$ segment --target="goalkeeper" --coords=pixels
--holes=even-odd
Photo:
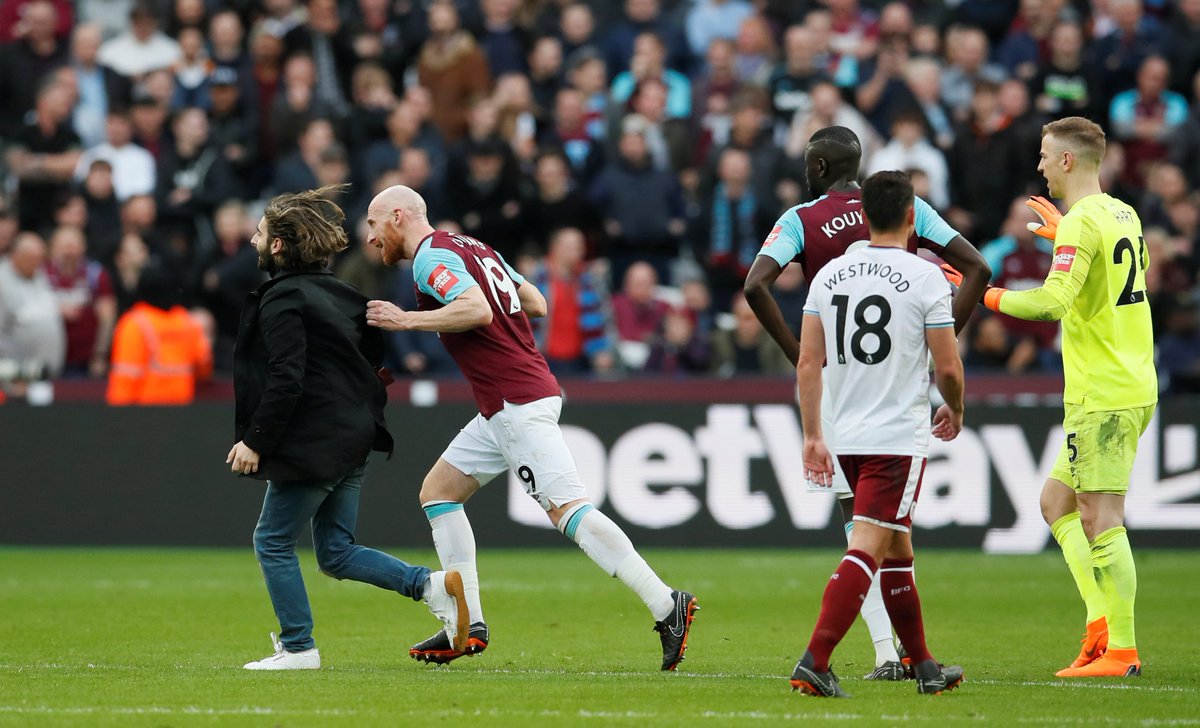
[[[1044,125],[1038,170],[1047,180],[1050,196],[1063,199],[1069,211],[1064,217],[1045,199],[1035,197],[1027,203],[1042,219],[1042,225],[1030,223],[1031,230],[1056,242],[1051,269],[1041,287],[1022,291],[988,288],[983,302],[989,309],[1026,320],[1062,320],[1062,350],[1065,374],[1064,405],[1065,441],[1041,494],[1041,510],[1061,548],[1088,611],[1082,651],[1072,665],[1056,673],[1058,677],[1139,676],[1141,668],[1134,635],[1135,566],[1123,521],[1125,498],[1140,436],[1150,422],[1158,399],[1150,310],[1146,293],[1145,274],[1149,261],[1139,218],[1131,207],[1101,191],[1098,172],[1105,150],[1105,134],[1097,124],[1080,117],[1069,117]]]

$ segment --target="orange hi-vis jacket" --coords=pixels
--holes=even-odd
[[[201,327],[182,306],[163,310],[139,301],[119,319],[114,332],[111,367],[106,398],[109,405],[183,405],[193,402],[196,380],[209,377],[213,368],[211,346]]]

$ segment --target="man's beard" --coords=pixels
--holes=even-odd
[[[259,251],[257,264],[260,270],[267,272],[270,276],[274,276],[278,272],[279,267],[273,255],[268,251]]]

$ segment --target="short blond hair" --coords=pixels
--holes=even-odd
[[[1083,117],[1074,116],[1053,121],[1043,125],[1042,136],[1053,135],[1060,144],[1082,161],[1098,166],[1104,157],[1106,145],[1105,133],[1099,125],[1092,121]]]

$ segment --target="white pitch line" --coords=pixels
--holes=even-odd
[[[964,685],[975,684],[980,684],[1002,686],[1011,686],[1016,685],[1036,687],[1057,687],[1092,689],[1145,691],[1156,692],[1169,692],[1196,693],[1195,689],[1185,687],[1111,682],[1062,680],[1052,681],[1009,681],[989,679],[982,679],[970,680],[969,678],[964,681]]]
[[[313,709],[309,710],[285,709],[257,706],[244,706],[237,708],[208,708],[196,706],[173,707],[153,706],[89,706],[69,707],[0,705],[0,713],[21,714],[53,714],[76,715],[106,714],[129,715],[208,715],[212,716],[237,715],[301,715],[346,716],[358,715],[358,711],[335,709]]]

